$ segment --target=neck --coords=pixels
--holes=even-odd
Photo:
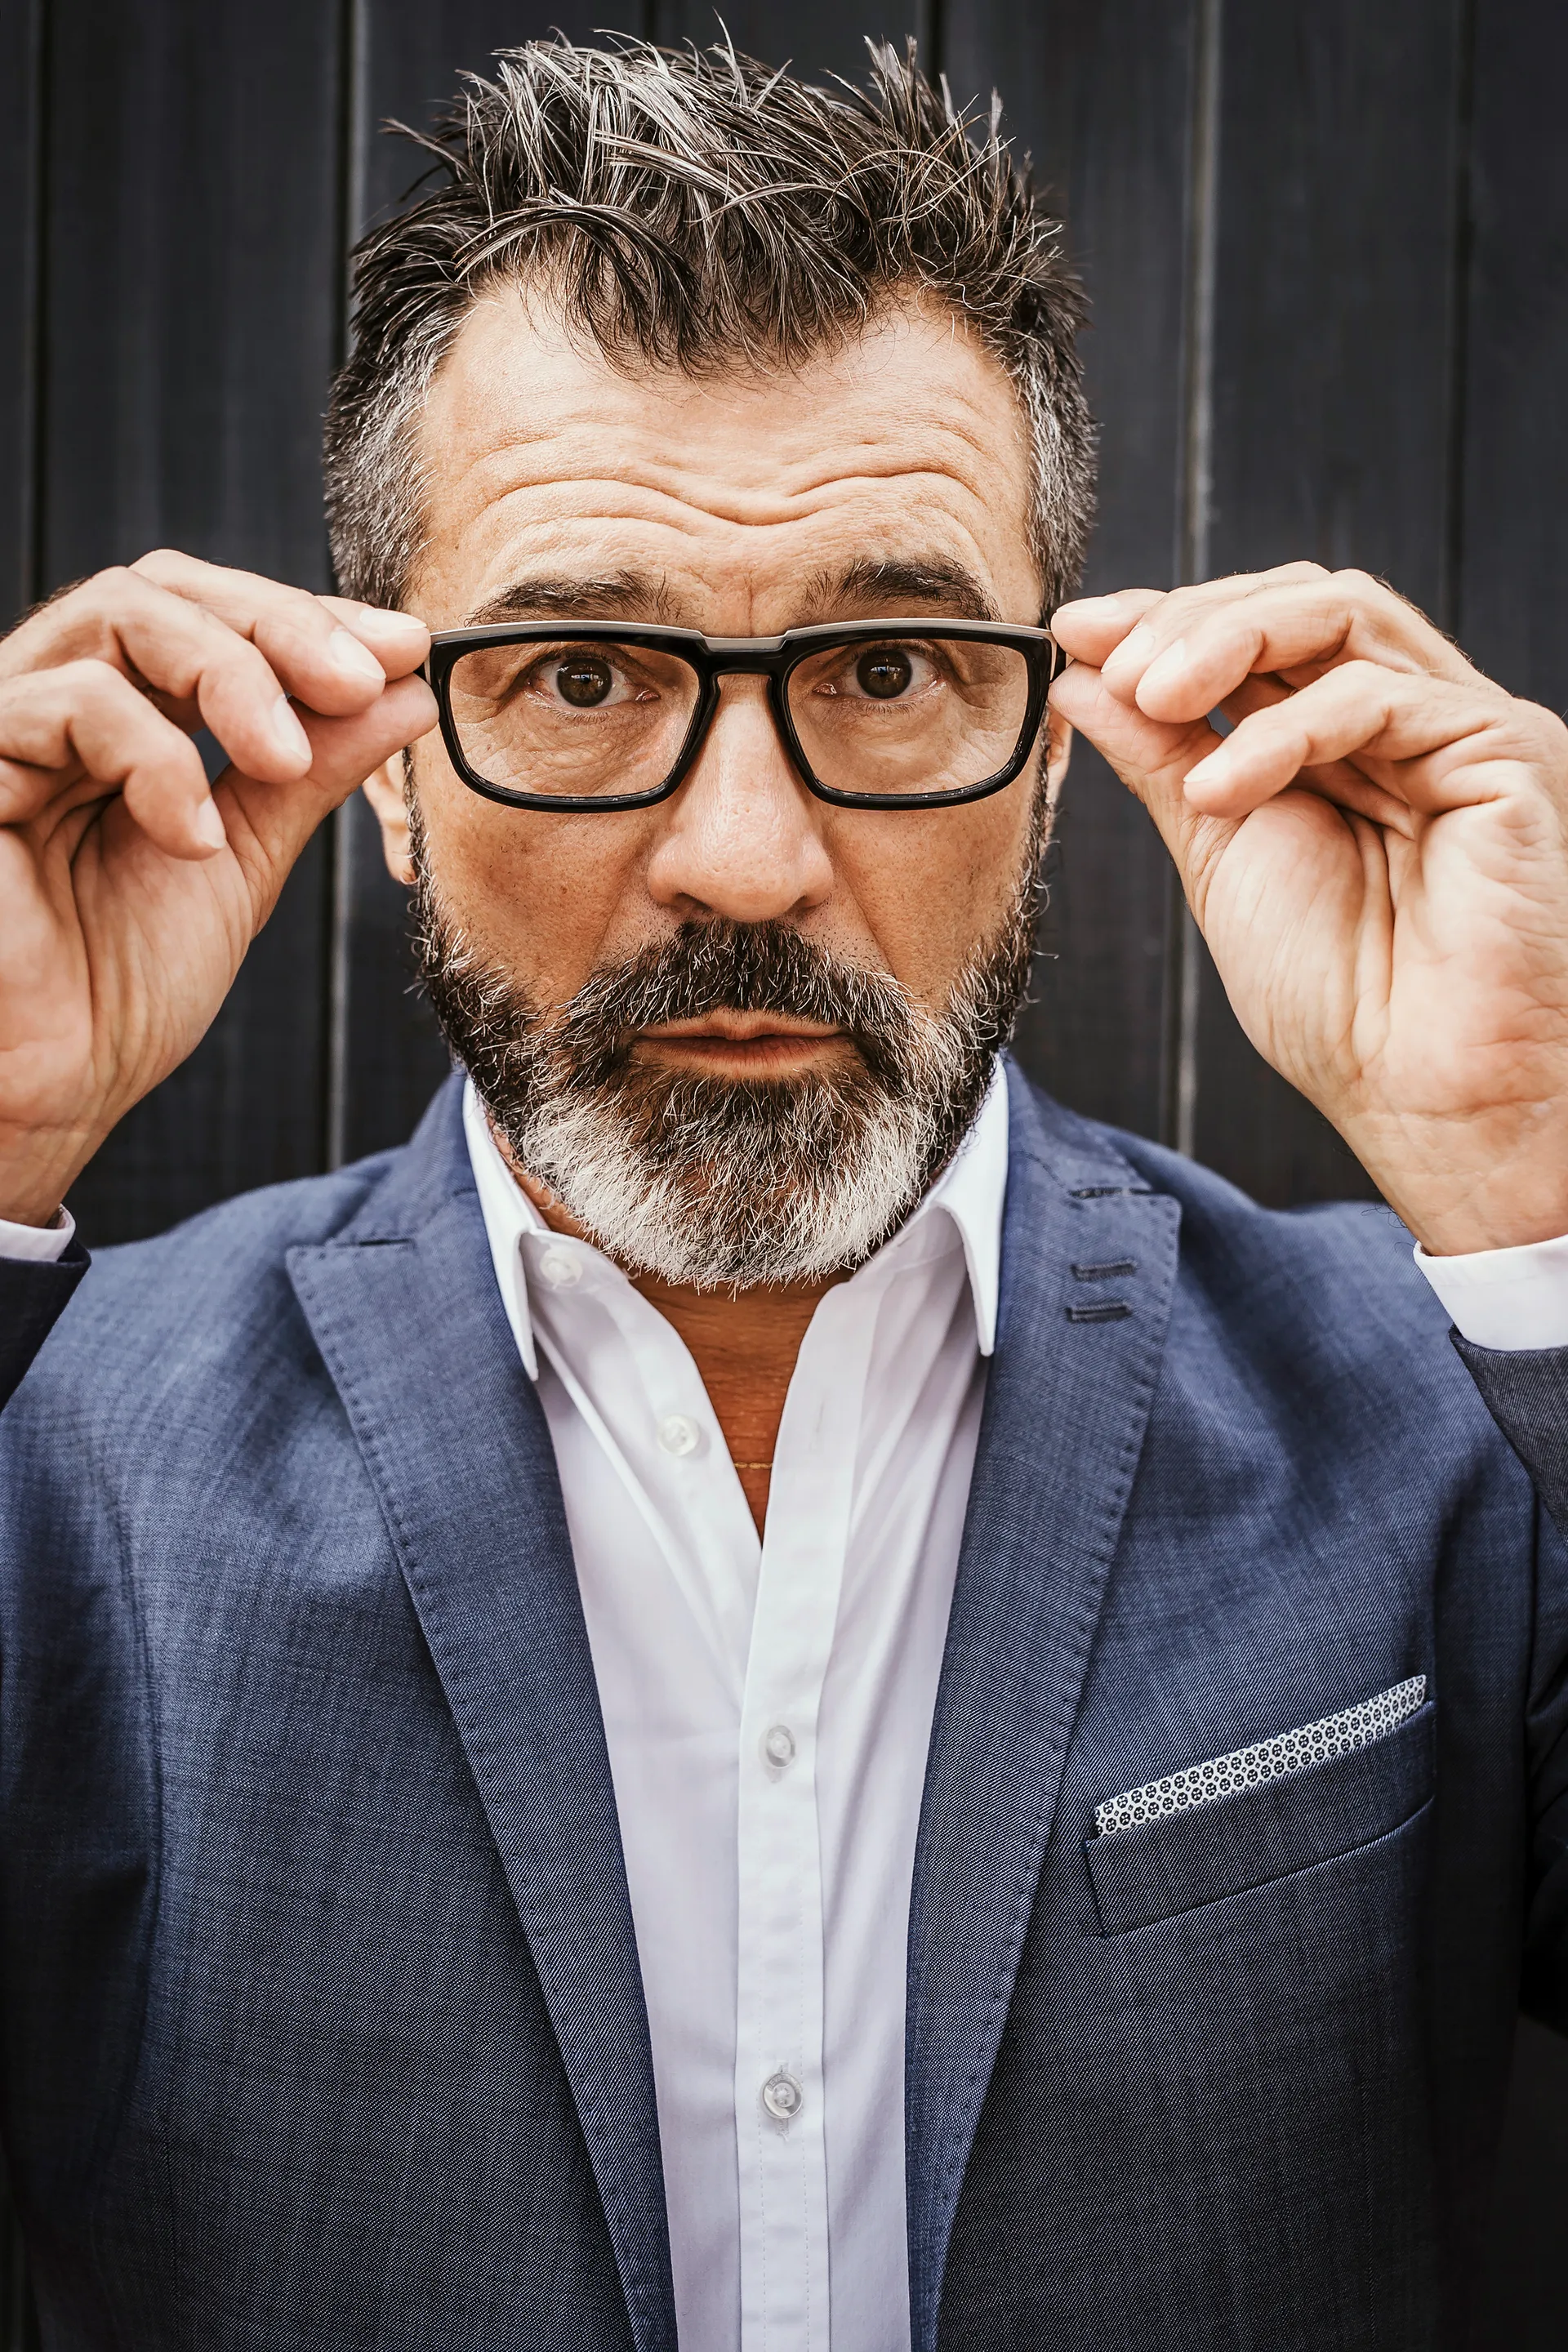
[[[689,1351],[704,1384],[760,1534],[764,1524],[773,1456],[785,1399],[803,1340],[817,1303],[842,1276],[807,1284],[764,1286],[734,1292],[676,1285],[626,1266],[633,1286],[674,1326]],[[592,1239],[552,1192],[518,1163],[500,1136],[498,1145],[518,1183],[552,1229],[578,1239]]]

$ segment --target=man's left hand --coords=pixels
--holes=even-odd
[[[1051,689],[1052,706],[1096,745],[1155,819],[1240,1023],[1259,1052],[1331,1120],[1416,1236],[1433,1255],[1508,1246],[1568,1233],[1568,729],[1549,710],[1510,696],[1479,672],[1422,614],[1373,577],[1302,563],[1168,593],[1135,590],[1062,606],[1052,627],[1072,663]],[[1218,710],[1233,723],[1225,738],[1208,722]]]

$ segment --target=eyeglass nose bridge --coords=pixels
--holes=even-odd
[[[766,679],[764,704],[777,745],[802,783],[815,791],[813,775],[796,739],[786,705],[784,680],[791,663],[784,635],[768,638],[710,638],[705,642],[706,678],[675,779],[677,784],[684,783],[702,758],[724,705],[721,681],[727,677],[753,676]]]
[[[709,637],[706,642],[710,675],[759,675],[778,677],[784,666],[785,640],[783,635],[770,637]]]

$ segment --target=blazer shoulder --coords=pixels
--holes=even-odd
[[[91,1396],[98,1411],[110,1411],[112,1395],[167,1394],[171,1383],[193,1378],[252,1388],[280,1352],[292,1360],[310,1344],[295,1302],[287,1263],[291,1251],[353,1236],[411,1234],[471,1178],[462,1130],[460,1086],[455,1078],[439,1088],[411,1141],[341,1170],[238,1195],[153,1239],[96,1252],[88,1273],[0,1423],[9,1435],[19,1414]]]
[[[0,1419],[0,1439],[9,1450],[93,1453],[96,1443],[156,1442],[195,1387],[205,1397],[252,1391],[279,1361],[298,1358],[310,1345],[289,1276],[288,1257],[293,1247],[328,1242],[365,1213],[398,1167],[406,1146],[334,1172],[241,1194],[154,1238],[97,1251],[68,1307],[57,1321]]]
[[[1059,1155],[1077,1165],[1094,1159],[1126,1169],[1130,1181],[1174,1199],[1181,1211],[1179,1285],[1185,1298],[1229,1324],[1287,1331],[1297,1345],[1331,1332],[1342,1342],[1361,1332],[1381,1352],[1393,1340],[1437,1347],[1445,1377],[1453,1360],[1446,1340],[1449,1319],[1415,1262],[1413,1238],[1394,1211],[1382,1202],[1347,1201],[1279,1210],[1264,1206],[1215,1171],[1148,1139],[1083,1118],[1029,1087],[1030,1108],[1047,1157]]]

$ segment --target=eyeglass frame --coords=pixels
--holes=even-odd
[[[497,804],[557,814],[610,814],[654,806],[671,797],[689,775],[706,741],[720,703],[719,680],[729,674],[766,677],[769,707],[790,762],[813,796],[837,807],[885,810],[927,809],[975,802],[1005,789],[1023,772],[1037,745],[1050,686],[1062,665],[1059,648],[1047,628],[975,621],[892,618],[805,625],[771,636],[728,637],[679,627],[605,621],[542,621],[488,625],[434,633],[423,673],[436,696],[443,740],[453,767],[467,788]],[[451,673],[463,655],[494,646],[531,643],[618,643],[663,650],[684,660],[698,677],[698,698],[687,736],[672,768],[657,790],[636,793],[581,795],[530,793],[496,784],[477,772],[463,752],[450,701]],[[882,642],[891,635],[903,639],[952,638],[997,644],[1023,654],[1028,666],[1029,697],[1016,749],[1007,764],[977,783],[930,794],[854,793],[826,785],[812,771],[788,709],[788,678],[811,655],[835,646]]]

